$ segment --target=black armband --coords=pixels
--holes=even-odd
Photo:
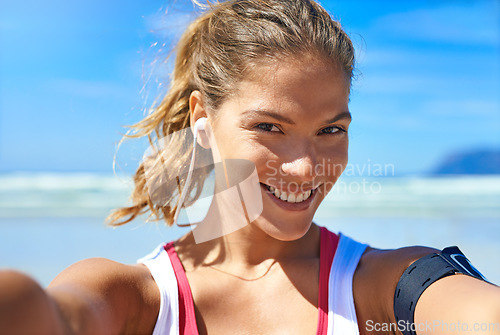
[[[458,273],[468,275],[486,281],[479,271],[475,269],[458,247],[454,246],[443,249],[440,254],[434,253],[419,259],[410,265],[405,271],[401,277],[397,285],[394,297],[394,310],[396,321],[400,331],[405,335],[415,335],[414,318],[415,308],[418,300],[423,292],[433,283],[442,278]],[[405,325],[401,327],[400,321]]]

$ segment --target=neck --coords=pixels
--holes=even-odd
[[[198,244],[195,243],[192,233],[188,233],[176,243],[177,252],[183,255],[184,261],[188,261],[193,267],[202,266],[221,266],[233,268],[237,268],[241,271],[251,271],[257,267],[265,267],[276,262],[282,262],[304,258],[314,258],[319,256],[319,248],[320,230],[318,226],[312,224],[307,233],[302,237],[293,241],[280,241],[270,236],[254,225],[251,224],[237,231],[222,237],[213,240]]]

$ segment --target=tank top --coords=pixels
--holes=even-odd
[[[325,227],[320,227],[321,234],[320,241],[320,263],[318,309],[318,323],[316,335],[359,335],[352,288],[353,276],[360,259],[367,245],[357,242],[341,233],[337,235],[329,231]],[[175,251],[174,243],[170,242],[159,246],[151,253],[137,261],[146,265],[150,271],[158,287],[160,294],[160,308],[153,335],[197,335],[198,331],[196,323],[194,305],[190,287],[182,264]]]

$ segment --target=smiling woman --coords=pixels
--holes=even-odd
[[[342,70],[323,57],[301,56],[297,55],[297,59],[290,57],[268,66],[260,66],[258,78],[242,80],[238,85],[238,94],[222,103],[215,113],[207,110],[200,100],[192,99],[193,119],[207,116],[212,120],[214,135],[221,156],[227,159],[245,159],[255,163],[263,193],[263,211],[260,218],[254,222],[258,227],[269,235],[280,240],[294,240],[303,236],[309,229],[315,212],[322,201],[345,167],[347,163],[348,138],[347,134],[350,118],[346,117],[348,109],[348,83]],[[314,166],[323,165],[327,163],[338,168],[336,172],[329,175],[314,175]],[[307,69],[302,69],[300,58],[307,63]],[[268,192],[272,186],[275,192]],[[279,171],[277,176],[273,171]]]
[[[130,137],[147,137],[153,145],[136,172],[132,206],[116,210],[110,217],[112,225],[122,225],[146,212],[170,225],[178,223],[178,212],[202,200],[204,184],[213,176],[216,180],[207,215],[194,229],[177,240],[162,245],[135,265],[126,265],[103,259],[91,259],[77,263],[64,271],[44,290],[30,278],[15,271],[0,273],[0,325],[6,333],[85,334],[376,334],[385,329],[406,334],[446,334],[456,330],[420,326],[439,319],[443,325],[455,322],[494,324],[500,319],[500,290],[483,279],[456,247],[439,251],[422,246],[380,251],[314,224],[313,218],[319,206],[345,169],[348,161],[349,98],[354,66],[354,49],[348,36],[323,8],[313,0],[230,0],[209,4],[206,11],[189,26],[179,42],[170,90],[153,112],[134,126],[136,132]],[[211,237],[200,242],[195,235],[207,225],[241,220],[246,224],[230,231],[214,226]],[[255,179],[235,180],[249,166]],[[500,327],[481,330],[483,334],[499,334]],[[257,216],[248,209],[254,207],[261,209]],[[212,164],[196,165],[199,158]],[[246,167],[233,165],[235,161],[247,163]]]

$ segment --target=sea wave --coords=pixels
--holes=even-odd
[[[126,176],[115,176],[85,173],[60,174],[50,173],[40,173],[34,174],[18,173],[0,175],[0,192],[31,191],[94,191],[98,192],[115,191],[120,191],[131,188],[132,183],[131,178]]]
[[[319,210],[318,215],[323,216],[339,215],[346,216],[392,215],[401,216],[433,216],[500,217],[500,176],[455,176],[453,177],[418,177],[384,178],[380,179],[370,178],[341,178],[326,198]]]
[[[446,215],[454,215],[500,217],[500,176],[479,177],[445,177],[365,178],[341,177],[318,210],[317,217],[346,216],[394,215],[415,216],[429,215],[433,216]],[[0,217],[68,216],[95,217],[105,216],[111,209],[127,205],[133,187],[132,176],[103,175],[86,173],[73,174],[41,173],[34,174],[19,173],[0,175]]]
[[[131,177],[82,173],[72,174],[39,173],[35,174],[16,173],[0,175],[0,217],[74,216],[83,217],[98,217],[105,216],[113,208],[126,205],[133,186]]]

